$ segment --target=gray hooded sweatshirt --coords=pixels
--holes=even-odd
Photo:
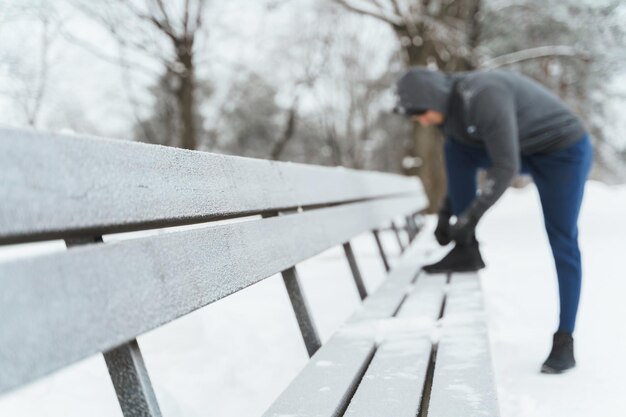
[[[398,106],[401,112],[409,114],[427,110],[434,110],[445,114],[444,124],[439,127],[447,138],[472,146],[485,148],[492,162],[491,168],[487,170],[487,178],[472,205],[464,214],[477,221],[501,196],[520,170],[521,160],[520,155],[547,153],[566,147],[580,140],[586,132],[581,120],[573,114],[556,95],[535,81],[518,73],[504,70],[493,70],[448,74],[423,68],[412,68],[397,82]]]

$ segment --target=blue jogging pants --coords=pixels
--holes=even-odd
[[[587,134],[573,145],[550,153],[521,156],[521,172],[531,175],[538,190],[543,211],[545,226],[555,262],[558,279],[560,303],[560,317],[559,330],[569,332],[574,330],[580,295],[582,274],[577,222],[586,182],[593,160],[593,149]],[[451,202],[453,214],[459,215],[471,204],[477,193],[477,169],[491,167],[491,161],[485,149],[470,146],[451,139],[446,139],[444,149],[445,160],[448,179],[448,196]]]

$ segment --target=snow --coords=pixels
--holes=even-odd
[[[522,190],[509,190],[506,196],[485,219],[480,231],[484,245],[484,253],[488,267],[482,274],[483,286],[502,415],[507,417],[580,416],[592,415],[614,417],[626,415],[626,404],[623,398],[626,369],[626,331],[620,320],[626,316],[626,304],[622,301],[626,291],[625,266],[620,260],[624,253],[626,230],[624,211],[626,204],[626,187],[612,187],[589,181],[580,219],[580,243],[583,259],[583,289],[575,339],[575,345],[578,367],[570,373],[563,375],[542,375],[538,373],[539,366],[549,352],[552,334],[557,324],[557,291],[555,274],[547,238],[544,231],[536,189],[532,186]]]
[[[626,331],[619,320],[626,315],[626,304],[621,300],[626,292],[626,266],[621,263],[626,232],[623,210],[626,205],[626,186],[611,187],[590,181],[581,214],[580,236],[585,276],[578,326],[575,336],[578,367],[570,373],[562,375],[542,375],[538,369],[548,353],[557,317],[556,279],[536,191],[532,185],[520,190],[509,190],[481,223],[479,233],[488,267],[481,274],[500,407],[503,417],[574,417],[592,415],[615,417],[626,415],[623,393],[626,370]],[[261,415],[307,362],[307,356],[281,277],[275,276],[143,336],[139,340],[164,415],[196,417],[210,415],[229,417]],[[122,416],[102,358],[95,356],[0,398],[0,416],[25,417]],[[322,341],[326,341],[361,303],[340,246],[302,264],[297,267]],[[372,236],[364,235],[352,242],[368,291],[372,292],[383,281],[384,273]],[[388,233],[383,240],[394,261],[397,255],[397,241]],[[431,238],[432,257],[441,252]],[[427,234],[432,230],[434,219],[429,219]],[[0,251],[0,262],[10,257]],[[11,248],[11,257],[18,256],[16,248]],[[316,366],[327,367],[333,363],[321,362]],[[381,329],[388,330],[382,322]]]

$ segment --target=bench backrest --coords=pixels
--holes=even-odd
[[[127,346],[132,367],[141,368],[135,337],[291,267],[323,251],[398,218],[413,215],[428,204],[418,179],[388,174],[249,159],[115,140],[45,134],[0,128],[0,245],[62,239],[71,247],[67,251],[0,263],[0,393],[6,392],[91,355]],[[111,243],[102,243],[102,235],[202,223],[261,214],[251,219],[183,229]],[[124,361],[123,354],[106,361]]]

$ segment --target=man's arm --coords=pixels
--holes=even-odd
[[[488,154],[492,162],[492,166],[487,170],[484,184],[478,191],[475,199],[466,211],[459,216],[457,223],[451,230],[451,237],[458,241],[466,240],[470,238],[477,223],[482,216],[503,194],[519,171],[520,163],[518,131],[515,105],[511,93],[504,89],[496,86],[489,86],[477,93],[470,110],[470,120],[477,130],[477,134],[484,142]]]
[[[470,111],[471,118],[476,127],[478,135],[484,142],[488,154],[492,162],[492,167],[487,170],[485,182],[478,192],[475,200],[470,208],[479,218],[497,201],[510,185],[520,169],[520,157],[518,131],[514,101],[510,92],[498,87],[488,87],[478,93]]]

